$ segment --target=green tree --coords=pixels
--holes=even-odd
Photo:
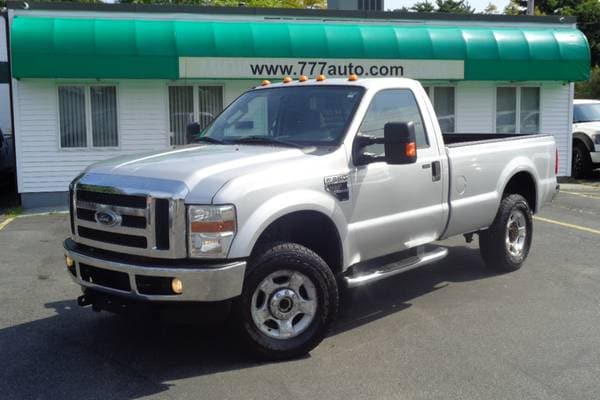
[[[591,72],[591,77],[589,81],[585,82],[577,82],[575,85],[575,98],[592,99],[600,99],[600,67],[594,67]]]
[[[490,2],[489,2],[487,6],[485,7],[484,12],[486,14],[498,14],[498,7],[494,4]]]
[[[411,11],[418,12],[427,13],[436,11],[434,5],[428,1],[424,0],[416,3],[411,7],[410,8]]]
[[[445,13],[470,14],[473,14],[475,11],[466,0],[436,0],[436,5],[437,7],[436,12]]]

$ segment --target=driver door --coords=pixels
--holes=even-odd
[[[351,187],[352,209],[349,219],[351,235],[361,260],[365,260],[421,245],[438,239],[444,227],[443,192],[441,173],[441,158],[436,146],[429,139],[420,110],[413,92],[409,89],[387,89],[379,92],[374,96],[357,134],[379,137],[383,137],[385,123],[390,122],[414,122],[417,146],[417,160],[414,164],[396,165],[389,165],[383,161],[355,167],[351,170],[349,178]],[[377,155],[383,155],[385,147],[381,144],[367,146],[363,151]]]

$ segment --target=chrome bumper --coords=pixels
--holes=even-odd
[[[84,288],[89,288],[134,299],[152,301],[187,301],[208,302],[225,300],[239,296],[242,290],[246,266],[246,261],[225,262],[221,264],[201,266],[157,266],[139,265],[113,261],[87,255],[72,248],[64,242],[65,255],[70,257],[75,261],[74,270],[67,272],[75,282]],[[82,278],[81,269],[81,264],[105,270],[128,274],[130,290],[126,291],[103,285]],[[183,290],[181,294],[145,294],[141,292],[138,286],[136,277],[148,277],[179,278],[183,284]]]

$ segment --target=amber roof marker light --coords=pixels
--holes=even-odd
[[[323,74],[319,75],[316,77],[316,81],[321,82],[321,81],[325,81],[326,79],[325,75],[321,75]]]
[[[285,84],[290,83],[294,80],[289,76],[285,76],[287,77],[284,77],[283,82]]]
[[[355,74],[351,74],[350,76],[349,74],[348,81],[356,81],[358,80],[358,76]]]
[[[305,75],[301,75],[298,79],[299,82],[304,82],[308,81],[308,77]]]
[[[271,84],[272,83],[268,80],[263,80],[261,84],[261,86],[267,86]]]

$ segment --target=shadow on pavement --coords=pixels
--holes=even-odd
[[[79,308],[74,300],[49,303],[44,306],[57,311],[55,316],[18,325],[0,330],[1,365],[0,370],[0,391],[2,399],[21,398],[83,398],[87,399],[102,398],[133,399],[168,391],[175,381],[226,371],[250,368],[260,365],[247,356],[227,325],[206,326],[165,324],[149,320],[133,321],[129,319]],[[412,300],[456,282],[479,280],[494,276],[485,269],[477,249],[462,247],[451,247],[449,256],[441,262],[347,293],[341,309],[340,317],[330,336],[367,325],[373,321],[409,308]],[[223,380],[215,380],[215,385],[226,384]]]

